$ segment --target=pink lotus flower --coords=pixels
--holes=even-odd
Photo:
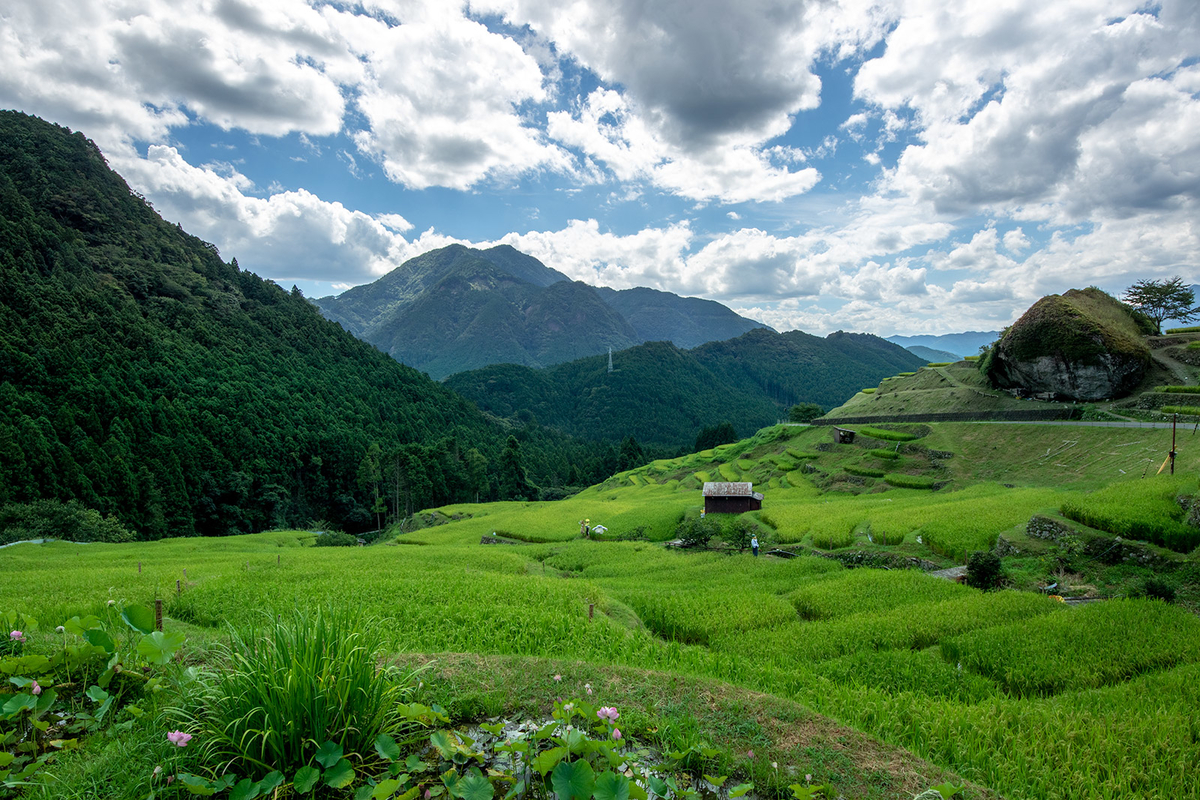
[[[598,717],[601,719],[607,719],[615,722],[619,717],[619,713],[614,707],[603,707],[596,712]]]
[[[167,734],[167,737],[170,742],[181,748],[186,747],[189,742],[193,737],[192,734],[185,733],[177,730]]]
[[[614,728],[612,734],[613,739],[618,741],[622,739],[622,735],[619,729]]]
[[[42,691],[42,688],[35,679],[31,686],[31,691],[33,695],[40,695]]]
[[[26,640],[26,638],[22,631],[18,630],[13,630],[10,634],[10,639],[15,641],[24,643]]]
[[[561,682],[562,678],[561,674],[554,674],[553,679],[557,682]]]
[[[585,688],[586,692],[588,695],[592,695],[592,688],[590,684],[585,684]]]

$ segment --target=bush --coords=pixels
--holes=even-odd
[[[126,528],[112,515],[104,517],[96,510],[84,507],[73,501],[65,503],[55,500],[40,500],[27,504],[9,504],[0,509],[0,544],[26,540],[50,538],[76,542],[99,542],[116,543],[133,541],[136,537],[134,533]]]
[[[357,537],[341,532],[332,531],[325,532],[317,536],[313,546],[319,547],[332,547],[355,546],[359,543]]]
[[[968,556],[966,581],[968,585],[985,591],[997,588],[1001,585],[1004,577],[1003,570],[1000,558],[991,551],[975,551]]]
[[[702,518],[698,517],[686,519],[680,523],[676,530],[676,536],[684,547],[702,547],[707,546],[708,542],[720,533],[720,525],[712,516]]]
[[[789,411],[789,421],[797,423],[808,422],[821,416],[825,413],[820,405],[813,403],[801,403],[791,407]]]
[[[1158,576],[1148,576],[1129,589],[1128,596],[1132,598],[1144,598],[1161,600],[1172,604],[1176,597],[1176,588]]]
[[[322,743],[332,741],[341,745],[348,758],[360,764],[377,760],[373,747],[379,734],[398,735],[408,726],[401,704],[407,701],[415,683],[414,672],[401,670],[387,663],[381,623],[321,611],[296,613],[291,619],[260,629],[235,630],[228,645],[220,648],[220,671],[202,690],[195,706],[181,715],[194,731],[208,764],[225,763],[250,773],[279,770],[288,774],[308,764]]]
[[[744,550],[750,546],[751,539],[756,532],[756,528],[752,523],[745,519],[741,518],[736,518],[723,535],[723,538],[728,545]]]

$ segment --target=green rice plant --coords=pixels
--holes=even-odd
[[[1171,334],[1193,333],[1200,332],[1200,326],[1190,326],[1188,327],[1179,327],[1167,329],[1164,333]]]
[[[839,618],[864,613],[879,613],[913,603],[934,602],[972,595],[972,590],[960,584],[929,576],[917,570],[901,570],[879,571],[864,569],[856,569],[837,573],[806,583],[786,596],[801,618],[811,620]]]
[[[718,468],[719,474],[725,481],[732,482],[739,482],[741,479],[741,474],[733,464],[729,463],[721,463]]]
[[[908,377],[915,376],[917,372],[902,372],[898,373],[896,377]]]
[[[868,454],[877,458],[893,460],[900,458],[900,454],[894,450],[878,449],[873,449],[868,451]]]
[[[277,770],[288,773],[308,764],[322,744],[332,740],[357,760],[374,760],[374,744],[379,734],[402,735],[407,723],[398,705],[406,701],[415,687],[414,673],[389,666],[383,658],[387,651],[379,622],[360,618],[347,611],[328,611],[318,608],[315,612],[295,611],[287,620],[267,625],[265,630],[254,627],[232,630],[229,644],[219,649],[220,668],[204,689],[197,705],[180,713],[196,734],[207,763],[252,770]]]
[[[1194,406],[1175,406],[1164,406],[1160,409],[1162,413],[1171,414],[1177,414],[1191,416],[1196,416],[1200,415],[1200,407]]]
[[[1172,605],[1152,600],[1116,600],[968,634],[941,643],[943,658],[996,681],[1006,692],[1018,696],[1041,696],[1114,684],[1148,672],[1200,661],[1200,618]]]
[[[905,442],[914,440],[920,437],[913,434],[901,431],[888,430],[867,426],[856,429],[859,434],[873,438],[899,442]]]
[[[973,362],[977,362],[981,359],[979,355],[970,355],[962,357],[964,361]]]
[[[902,488],[917,489],[932,489],[939,482],[937,478],[926,476],[921,476],[909,475],[901,473],[889,473],[882,476],[886,483],[890,485]]]
[[[1174,385],[1164,385],[1155,388],[1154,392],[1171,393],[1194,394],[1200,394],[1200,386]]]
[[[926,365],[926,367],[931,368],[937,368],[950,366],[955,362],[931,362]]]
[[[758,462],[750,459],[739,459],[735,461],[738,468],[743,471],[749,471],[754,469],[758,466]]]
[[[868,387],[860,390],[861,393],[866,394],[872,394],[877,391],[877,387]]]
[[[882,478],[885,474],[885,470],[852,465],[846,465],[842,468],[850,474],[863,477]]]
[[[938,644],[943,640],[973,630],[1017,621],[1063,609],[1062,605],[1044,596],[1010,591],[982,594],[972,590],[971,594],[936,602],[910,603],[879,613],[865,612],[827,620],[799,622],[715,638],[709,643],[713,649],[737,653],[781,670],[797,662],[819,662],[861,652],[889,649],[919,650]]]
[[[840,685],[873,687],[892,693],[911,692],[929,697],[943,698],[966,703],[974,703],[998,695],[999,689],[990,679],[958,669],[940,658],[934,649],[918,651],[900,650],[865,651],[819,663],[813,667],[814,672]]]
[[[1191,350],[1196,349],[1200,349],[1200,341],[1193,341],[1188,343],[1187,349]]]
[[[711,482],[711,478],[709,473],[705,471],[698,471],[693,474],[697,481],[704,482]]]
[[[1116,483],[1090,494],[1073,496],[1062,504],[1061,511],[1067,518],[1123,537],[1147,540],[1180,552],[1187,552],[1200,544],[1200,531],[1186,524],[1183,509],[1174,501],[1178,494],[1195,492],[1195,478],[1183,476],[1157,476],[1146,479]]]
[[[813,459],[818,458],[820,454],[815,452],[803,451],[791,448],[788,448],[786,452],[791,457],[798,460]]]

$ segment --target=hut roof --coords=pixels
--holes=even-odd
[[[708,497],[752,497],[761,500],[764,495],[752,491],[752,482],[705,482],[703,488],[703,496]]]

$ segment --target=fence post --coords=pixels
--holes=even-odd
[[[177,579],[176,582],[177,593],[177,597],[181,595],[181,581]]]
[[[138,560],[137,568],[139,576],[142,572],[142,562]]]
[[[593,619],[594,615],[594,604],[590,603],[589,604],[589,619]]]
[[[163,630],[162,619],[163,616],[162,611],[162,602],[161,598],[155,598],[155,629],[160,632]]]

